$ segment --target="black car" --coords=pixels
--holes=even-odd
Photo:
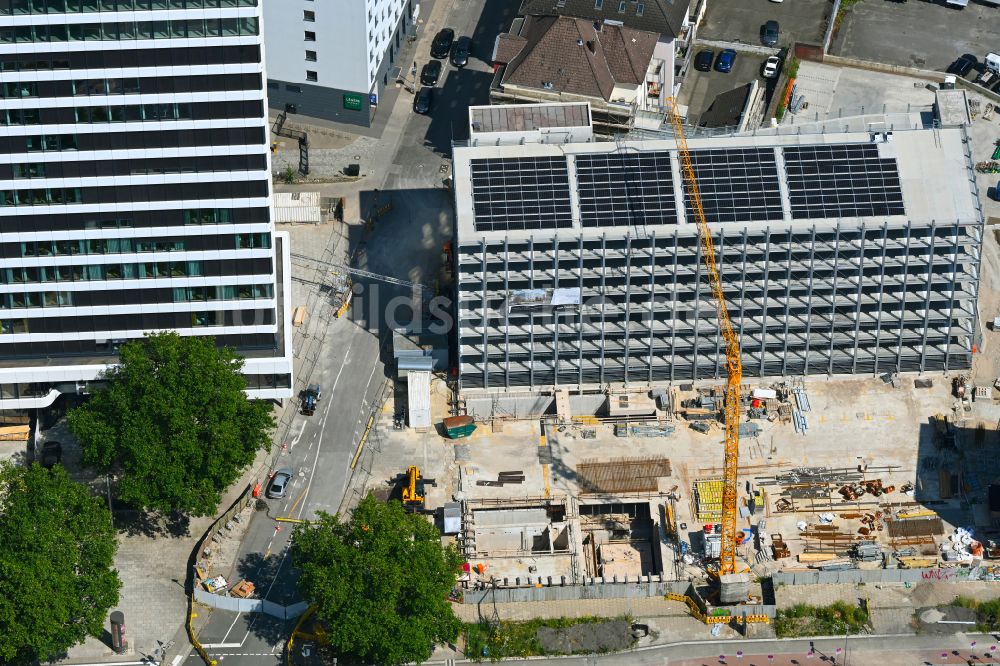
[[[414,99],[413,108],[414,112],[421,114],[428,114],[432,105],[434,87],[424,86],[419,89],[419,90]]]
[[[433,86],[437,83],[443,66],[439,60],[430,60],[422,69],[420,77],[420,81],[422,85]]]
[[[694,66],[696,70],[703,71],[711,71],[714,53],[712,50],[702,50],[695,56]]]
[[[964,77],[978,64],[977,58],[971,54],[964,54],[958,58],[947,68],[946,73]]]
[[[437,33],[431,45],[430,53],[433,58],[442,59],[447,57],[451,48],[455,35],[454,29],[449,28],[444,28]]]
[[[769,46],[774,46],[778,44],[780,30],[778,21],[773,20],[769,20],[761,27],[761,40],[764,45]]]
[[[451,50],[450,62],[457,67],[465,67],[471,54],[472,42],[471,38],[463,36],[457,40]]]
[[[50,441],[43,444],[40,460],[43,467],[50,469],[56,465],[61,463],[62,451],[62,446],[60,442],[56,441]]]

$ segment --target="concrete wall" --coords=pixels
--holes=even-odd
[[[658,582],[600,583],[584,585],[559,585],[557,581],[553,586],[511,588],[497,588],[495,597],[497,603],[620,598],[638,598],[661,597],[669,593],[686,594],[691,584],[686,581],[656,581]],[[466,591],[464,598],[464,604],[477,604],[483,601],[493,603],[493,590]]]
[[[913,583],[926,581],[947,582],[958,582],[972,580],[983,580],[979,567],[967,568],[956,567],[951,569],[894,569],[796,572],[779,572],[772,575],[773,585],[847,584],[870,583]]]

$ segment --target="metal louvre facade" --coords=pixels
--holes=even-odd
[[[906,201],[906,215],[858,218],[800,220],[792,211],[782,151],[776,151],[782,220],[760,222],[751,206],[740,223],[710,221],[730,312],[741,341],[745,376],[860,374],[939,371],[969,368],[977,333],[977,298],[983,227],[977,192],[955,165],[971,169],[957,129],[948,147],[951,186],[934,185],[938,192]],[[678,196],[678,224],[589,227],[574,210],[575,229],[522,231],[482,233],[470,228],[460,182],[464,150],[474,156],[479,148],[456,149],[456,195],[458,212],[457,303],[460,382],[462,391],[601,387],[620,384],[645,385],[725,377],[725,356],[708,279],[704,271],[696,225],[688,223]],[[913,172],[908,150],[922,150],[924,130],[898,133],[891,154],[898,155],[903,195],[935,174]],[[846,199],[854,207],[861,195],[818,191],[811,195],[828,207]],[[880,206],[879,193],[866,181],[865,203]],[[571,175],[577,171],[572,146],[558,147],[567,153]],[[675,169],[661,176],[674,181],[673,194],[683,186]],[[896,181],[886,194],[892,206],[899,206]],[[778,141],[778,137],[756,137],[755,142]],[[583,150],[599,150],[602,144],[588,144]]]

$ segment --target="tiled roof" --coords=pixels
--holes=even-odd
[[[595,0],[523,0],[518,13],[523,16],[559,15],[597,20],[613,20],[622,22],[626,27],[651,32],[674,39],[679,34],[691,0],[603,0],[599,2]]]
[[[659,35],[633,30],[622,26],[606,25],[599,31],[592,20],[555,16],[530,16],[525,19],[520,35],[525,41],[519,53],[510,60],[502,83],[596,97],[609,101],[616,83],[636,85],[642,83]]]

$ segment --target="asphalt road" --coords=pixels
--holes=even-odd
[[[391,301],[395,297],[411,297],[414,292],[408,288],[357,279],[354,284],[360,290],[349,318],[334,320],[326,332],[321,354],[310,382],[322,384],[324,396],[313,417],[297,416],[288,433],[287,450],[279,456],[274,468],[290,467],[296,474],[284,500],[267,500],[268,511],[255,513],[245,537],[234,576],[253,580],[264,599],[285,605],[297,602],[296,572],[287,553],[293,524],[276,522],[274,518],[312,519],[318,511],[337,512],[351,476],[349,465],[378,396],[387,379],[387,329],[412,317],[409,304]],[[392,211],[378,219],[372,230],[354,229],[349,243],[359,268],[427,285],[436,282],[442,242],[452,237],[451,196],[442,185],[452,140],[466,136],[469,104],[487,104],[492,73],[488,61],[496,34],[508,26],[516,6],[503,0],[473,0],[449,4],[445,21],[459,35],[471,35],[475,43],[469,65],[460,69],[445,63],[432,110],[427,116],[410,113],[398,144],[383,148],[396,153],[378,195],[371,190],[360,192],[362,212],[377,198],[378,204],[392,203]],[[255,666],[283,663],[283,645],[295,624],[260,615],[202,610],[210,615],[198,638],[213,658],[232,664]],[[428,57],[427,48],[437,25],[428,25],[416,48],[418,72]],[[409,107],[412,96],[402,93],[397,103]],[[322,248],[297,250],[317,257]]]
[[[964,53],[973,53],[981,62],[987,51],[1000,51],[1000,9],[972,2],[966,7],[959,9],[938,2],[914,1],[901,3],[878,0],[857,3],[851,8],[831,46],[831,52],[836,55],[889,64],[933,70],[944,71],[955,58]]]

